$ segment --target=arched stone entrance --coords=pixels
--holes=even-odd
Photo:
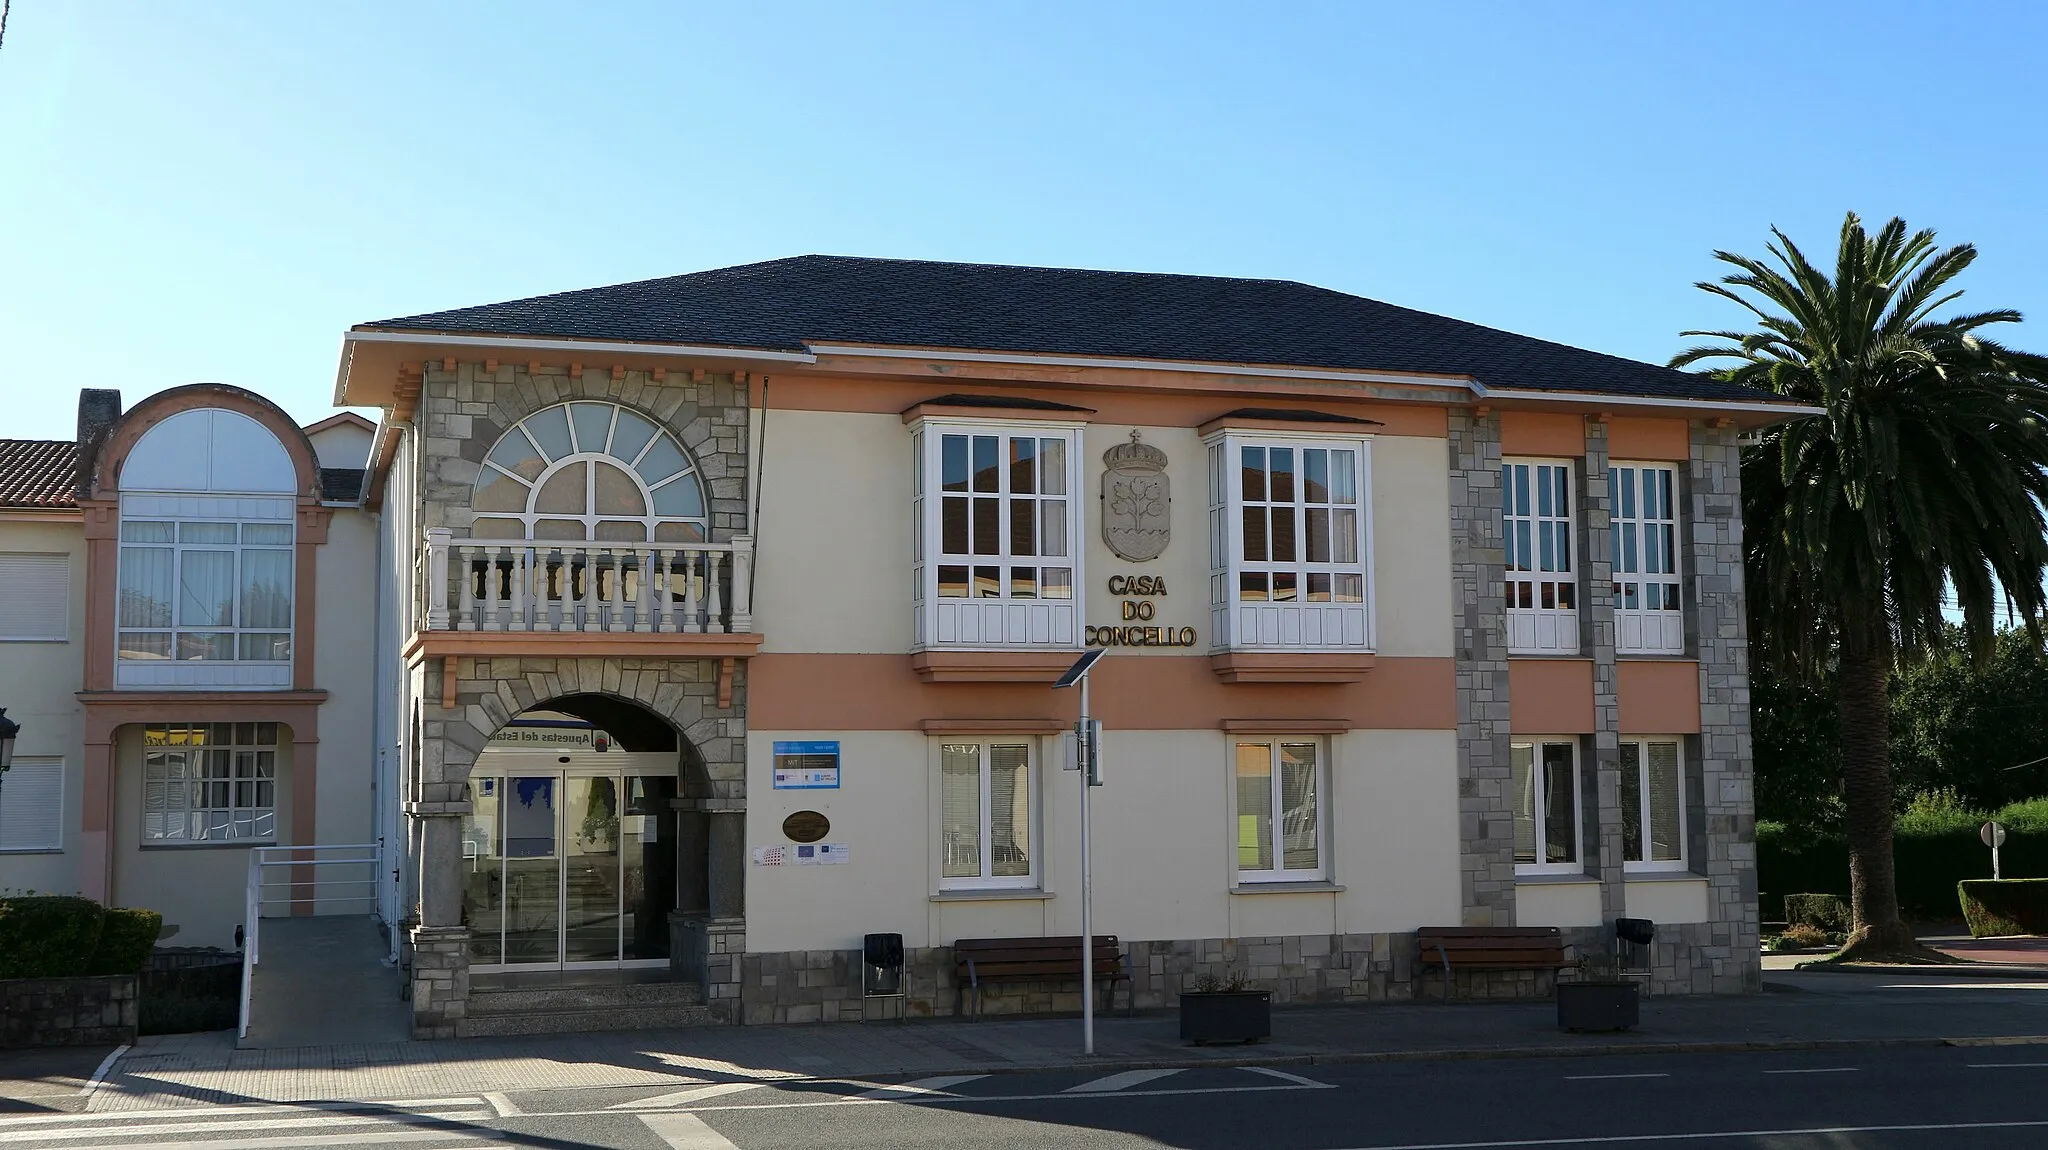
[[[517,872],[528,891],[546,890],[546,877],[525,876],[556,866],[566,892],[570,865],[602,868],[603,858],[528,864],[557,841],[572,855],[583,832],[584,856],[602,856],[607,848],[603,826],[568,828],[555,801],[616,815],[624,798],[653,823],[621,823],[638,836],[674,834],[673,905],[663,909],[668,938],[650,947],[644,904],[635,925],[640,946],[621,939],[616,965],[648,968],[657,949],[675,978],[698,984],[713,1020],[736,1021],[744,926],[745,741],[743,667],[726,674],[717,659],[547,658],[494,656],[425,660],[415,670],[419,698],[454,703],[423,714],[407,811],[417,875],[419,923],[414,929],[413,1015],[417,1037],[453,1037],[465,1033],[472,963],[494,968],[549,957],[541,917],[529,913],[516,928],[506,922],[504,880]],[[519,754],[500,735],[516,717],[536,711],[571,716],[609,733],[622,766],[613,770],[599,754]],[[604,964],[605,947],[587,931],[581,943],[563,940],[553,964]],[[506,788],[524,786],[527,793],[517,808],[523,840],[514,851],[506,841]],[[499,858],[498,887],[477,878],[483,852]],[[552,818],[552,838],[544,842],[539,824]],[[584,877],[595,890],[605,876],[593,870]],[[546,812],[533,802],[547,786]],[[497,930],[497,946],[479,933]]]

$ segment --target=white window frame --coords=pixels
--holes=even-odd
[[[1331,741],[1324,736],[1275,733],[1233,732],[1227,739],[1230,786],[1230,828],[1231,872],[1238,887],[1277,883],[1324,883],[1330,881],[1331,861],[1329,798],[1331,793]],[[1288,816],[1284,808],[1284,778],[1280,768],[1283,745],[1312,747],[1316,756],[1314,776],[1316,865],[1311,868],[1287,868],[1285,859]],[[1238,763],[1242,747],[1265,745],[1269,760],[1271,837],[1274,867],[1266,870],[1244,870],[1241,853],[1244,848],[1242,834],[1244,814],[1240,811]]]
[[[14,626],[0,632],[0,642],[40,642],[61,643],[69,641],[71,574],[70,555],[62,553],[0,552],[0,586],[10,617],[28,626]],[[54,603],[48,586],[40,589],[39,601],[32,604],[28,601],[23,581],[31,576],[55,580]],[[40,631],[31,629],[38,621],[43,625]]]
[[[288,740],[284,726],[274,723],[152,722],[144,725],[142,804],[139,832],[141,845],[152,849],[274,844],[279,840],[277,818],[281,808],[279,750]],[[186,757],[182,772],[175,778],[167,770],[153,778],[151,756],[180,752]],[[184,834],[150,833],[153,814],[166,825],[173,812],[185,816]],[[166,801],[152,808],[152,786],[162,786]],[[239,812],[246,812],[250,833],[236,834]],[[205,817],[198,836],[190,834],[194,815]],[[258,801],[266,785],[272,801],[267,807]],[[182,786],[179,805],[172,806],[168,799]],[[164,731],[165,742],[150,743],[151,736]],[[226,804],[212,801],[225,786]],[[261,743],[262,728],[268,728],[272,742]],[[216,827],[217,815],[225,815],[225,827]],[[249,802],[241,802],[243,786],[248,788]],[[225,741],[214,740],[227,727]],[[261,772],[267,754],[269,774]],[[244,737],[243,727],[257,728]],[[216,773],[224,763],[226,774]],[[266,824],[270,833],[259,833]]]
[[[1683,517],[1676,466],[1669,463],[1617,461],[1611,465],[1608,489],[1612,528],[1612,572],[1617,654],[1682,655],[1685,651],[1682,587]],[[1655,475],[1664,507],[1651,508],[1645,498],[1643,480]],[[1651,513],[1668,509],[1668,515]],[[1661,606],[1649,607],[1653,599]]]
[[[938,890],[943,891],[1009,890],[1040,890],[1044,837],[1039,794],[1042,765],[1041,739],[1036,736],[976,736],[962,735],[932,739],[934,777],[937,785],[935,839],[938,855]],[[992,794],[991,748],[999,746],[1024,748],[1026,755],[1027,848],[1029,871],[1026,875],[995,875],[994,866],[995,843]],[[944,762],[947,750],[968,746],[976,747],[979,783],[978,875],[947,877]]]
[[[1049,420],[973,420],[934,416],[921,418],[911,428],[913,443],[913,600],[916,650],[1016,650],[1075,649],[1081,646],[1085,598],[1086,521],[1081,490],[1084,423]],[[944,551],[944,441],[947,436],[967,436],[971,454],[973,437],[998,437],[998,491],[967,493],[997,501],[999,555]],[[1017,500],[1029,498],[1037,510],[1049,499],[1065,499],[1065,556],[1012,555],[1011,513]],[[1001,464],[1011,438],[1061,440],[1064,452],[1064,493],[1046,493],[1042,467],[1032,492],[1013,492],[1011,467]],[[970,593],[978,586],[976,568],[996,568],[994,595],[941,596],[941,568],[967,568]],[[1027,567],[1038,572],[1031,596],[1017,594],[1010,573]],[[1046,596],[1046,571],[1068,570],[1066,597]],[[1044,549],[1043,512],[1034,530],[1034,547]]]
[[[580,523],[583,541],[605,539],[604,525],[630,524],[640,537],[619,542],[683,543],[710,539],[709,493],[695,457],[667,426],[648,413],[608,400],[574,400],[542,408],[523,418],[495,441],[481,464],[471,491],[472,533],[481,538],[508,538],[500,529],[516,520],[524,540],[558,540],[562,537],[536,535],[540,523]],[[605,514],[598,507],[597,465],[609,465],[637,487],[645,515]],[[584,498],[581,512],[545,512],[535,509],[541,491],[565,469],[584,464]],[[523,511],[480,511],[474,505],[486,486],[504,479],[526,488]],[[683,468],[652,482],[639,469],[658,446],[665,444],[683,459]],[[531,481],[499,463],[495,457],[505,449],[524,449],[546,464]],[[656,513],[656,494],[672,488],[694,492],[697,515]],[[556,456],[543,446],[539,424],[559,411],[566,426],[569,450]],[[618,448],[620,422],[625,415],[652,428],[653,434],[630,451]],[[576,415],[588,409],[605,409],[603,434],[586,443]]]
[[[1372,435],[1232,432],[1225,429],[1204,439],[1208,462],[1211,578],[1211,649],[1217,651],[1282,651],[1372,653],[1377,646],[1372,515]],[[1270,451],[1276,448],[1295,452],[1294,534],[1296,560],[1245,560],[1243,468],[1241,461],[1247,449]],[[1347,505],[1307,501],[1305,451],[1318,450],[1355,452],[1356,536],[1348,541],[1355,549],[1355,562],[1307,561],[1310,511],[1327,506],[1333,515],[1331,554],[1338,553],[1334,516]],[[1279,571],[1294,575],[1293,599],[1243,599],[1246,575]],[[1336,600],[1339,579],[1357,577],[1363,597],[1360,601]],[[1317,576],[1331,580],[1330,599],[1310,600],[1312,582]],[[1256,506],[1276,507],[1269,494]]]
[[[1625,873],[1662,873],[1685,872],[1690,870],[1688,799],[1686,740],[1680,736],[1628,736],[1619,740],[1622,748],[1637,747],[1636,787],[1638,802],[1636,811],[1629,811],[1624,800],[1622,819],[1634,822],[1639,829],[1639,841],[1647,846],[1652,817],[1649,778],[1650,766],[1649,745],[1668,743],[1675,747],[1677,771],[1678,828],[1677,833],[1678,858],[1674,860],[1628,859],[1624,832],[1623,864]],[[1621,769],[1626,780],[1626,764]]]
[[[1575,736],[1516,736],[1511,738],[1511,801],[1514,805],[1511,824],[1518,822],[1523,796],[1522,787],[1514,786],[1512,764],[1517,752],[1525,748],[1530,751],[1531,761],[1526,788],[1532,813],[1531,846],[1537,862],[1515,861],[1517,875],[1554,875],[1585,876],[1585,821],[1581,740]],[[1571,860],[1559,862],[1546,862],[1549,842],[1546,813],[1549,797],[1545,792],[1543,765],[1543,748],[1557,745],[1568,747],[1571,758],[1570,773],[1573,789],[1571,808],[1573,819]],[[1511,850],[1520,848],[1520,830],[1514,829]]]
[[[45,839],[32,842],[17,842],[0,837],[0,854],[59,853],[63,851],[64,828],[67,824],[65,788],[66,778],[65,761],[62,757],[44,756],[17,756],[10,770],[0,772],[0,828],[6,825],[5,812],[9,787],[23,787],[31,777],[54,778],[55,817],[37,821],[37,827],[49,836]]]
[[[1511,654],[1574,655],[1580,651],[1578,565],[1583,561],[1577,535],[1580,508],[1575,463],[1568,459],[1510,457],[1502,461],[1503,504],[1504,584],[1508,649]],[[1562,516],[1555,513],[1560,467],[1566,507]],[[1546,532],[1552,545],[1547,560],[1543,546]],[[1556,536],[1562,533],[1562,553]],[[1572,606],[1562,606],[1568,596]]]
[[[290,498],[140,494],[123,495],[114,611],[116,687],[125,688],[274,689],[290,686],[299,619],[298,538],[293,502]],[[234,555],[235,626],[186,625],[182,617],[182,573],[186,554],[197,552],[228,553]],[[147,550],[171,551],[171,618],[168,626],[123,625],[120,598],[135,553]],[[244,554],[255,551],[284,554],[289,601],[286,627],[243,627]],[[231,634],[234,649],[232,658],[184,660],[177,658],[179,634]],[[158,633],[169,638],[168,658],[125,657],[124,636]],[[287,654],[283,659],[241,658],[244,635],[284,636]],[[184,541],[186,526],[229,527],[235,530],[235,543]],[[128,539],[130,525],[170,523],[172,540]],[[283,528],[287,542],[243,542],[247,527]]]

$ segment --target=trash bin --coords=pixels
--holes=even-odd
[[[902,995],[902,976],[905,959],[903,937],[900,933],[871,933],[864,936],[863,956],[864,960],[863,989],[866,997]]]

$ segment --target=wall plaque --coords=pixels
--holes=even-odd
[[[1158,557],[1168,547],[1169,535],[1170,484],[1165,469],[1169,459],[1161,449],[1140,442],[1140,432],[1132,430],[1129,444],[1121,444],[1104,452],[1100,518],[1103,539],[1115,555],[1130,562],[1145,562]]]
[[[820,812],[809,810],[795,812],[786,817],[782,824],[782,831],[787,838],[796,843],[808,844],[817,842],[829,834],[831,826],[829,819]]]

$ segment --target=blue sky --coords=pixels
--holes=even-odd
[[[327,414],[340,332],[358,321],[812,252],[1292,278],[1623,355],[1660,361],[1682,346],[1679,329],[1737,324],[1740,313],[1693,290],[1717,247],[1759,253],[1774,223],[1812,251],[1830,251],[1843,211],[1907,219],[1983,249],[1965,305],[2016,307],[2036,317],[2010,340],[2048,349],[2048,100],[2037,80],[2048,6],[1833,4],[1081,4],[307,3],[14,0],[0,74],[0,436],[69,438],[78,387],[119,386],[129,402],[169,385],[215,379],[263,391],[307,422]]]

